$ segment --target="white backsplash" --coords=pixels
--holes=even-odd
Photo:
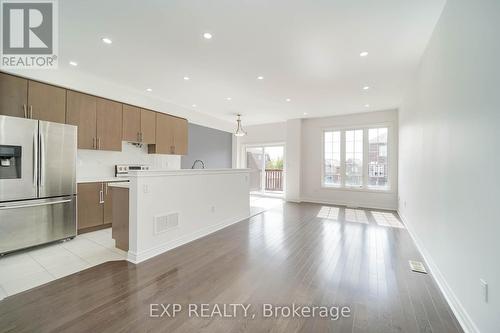
[[[171,155],[147,154],[147,144],[140,147],[135,146],[129,143],[122,142],[122,152],[89,150],[83,150],[79,149],[77,153],[77,179],[107,178],[114,177],[114,166],[117,164],[142,164],[149,165],[152,170],[180,169],[181,156]]]

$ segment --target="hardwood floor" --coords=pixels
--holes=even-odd
[[[122,261],[109,262],[0,301],[0,332],[116,332],[120,331],[137,332],[151,331],[172,332],[266,332],[462,332],[456,320],[431,276],[412,272],[408,268],[408,259],[421,259],[408,233],[393,214],[318,205],[286,203],[208,236],[137,265]],[[350,317],[333,320],[326,318],[262,318],[261,306],[266,303],[289,306],[293,303],[303,305],[351,307]],[[256,314],[255,318],[243,316],[242,312],[235,318],[190,318],[187,308],[189,303],[206,303],[213,304],[236,303],[251,304],[250,311]],[[150,304],[165,304],[181,303],[184,309],[174,317],[150,317]]]

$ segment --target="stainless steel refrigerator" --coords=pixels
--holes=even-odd
[[[54,241],[76,236],[76,172],[77,130],[75,126],[36,120],[4,116],[0,116],[0,255],[6,253]]]

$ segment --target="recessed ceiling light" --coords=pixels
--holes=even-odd
[[[74,61],[70,61],[69,64],[72,66],[78,66],[78,63]]]
[[[265,78],[262,76],[258,76],[257,78],[258,80],[262,80]]]
[[[366,51],[364,51],[360,53],[360,57],[366,57],[368,54],[368,52]]]
[[[308,115],[308,113],[306,112],[304,112],[303,115]]]
[[[205,32],[203,35],[204,38],[207,39],[211,39],[213,37],[211,33]]]
[[[190,80],[190,77],[185,76],[183,79],[187,81],[188,80]]]
[[[371,88],[369,86],[365,86],[364,85],[363,90],[368,90]]]
[[[148,92],[152,92],[152,88],[147,88],[146,91]]]
[[[365,108],[369,108],[370,106],[370,104],[365,104],[364,106]]]
[[[231,97],[227,97],[226,99],[227,101],[231,101],[233,99]]]
[[[104,37],[101,39],[103,43],[108,44],[112,44],[112,40],[110,38]]]
[[[285,100],[286,102],[290,102],[292,100],[290,98],[286,98]]]
[[[196,104],[192,104],[192,107],[195,108],[198,106]]]

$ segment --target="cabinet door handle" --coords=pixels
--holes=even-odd
[[[31,104],[29,107],[30,119],[33,119],[33,108]]]
[[[23,104],[24,118],[28,118],[27,109],[27,108],[26,104]]]
[[[100,204],[104,203],[104,183],[101,183],[101,189],[99,193]]]
[[[106,183],[105,188],[105,194],[108,195],[108,183]]]
[[[97,149],[99,149],[100,151],[101,147],[101,141],[99,136],[97,139]]]
[[[96,149],[96,139],[94,136],[92,139],[92,149]]]

